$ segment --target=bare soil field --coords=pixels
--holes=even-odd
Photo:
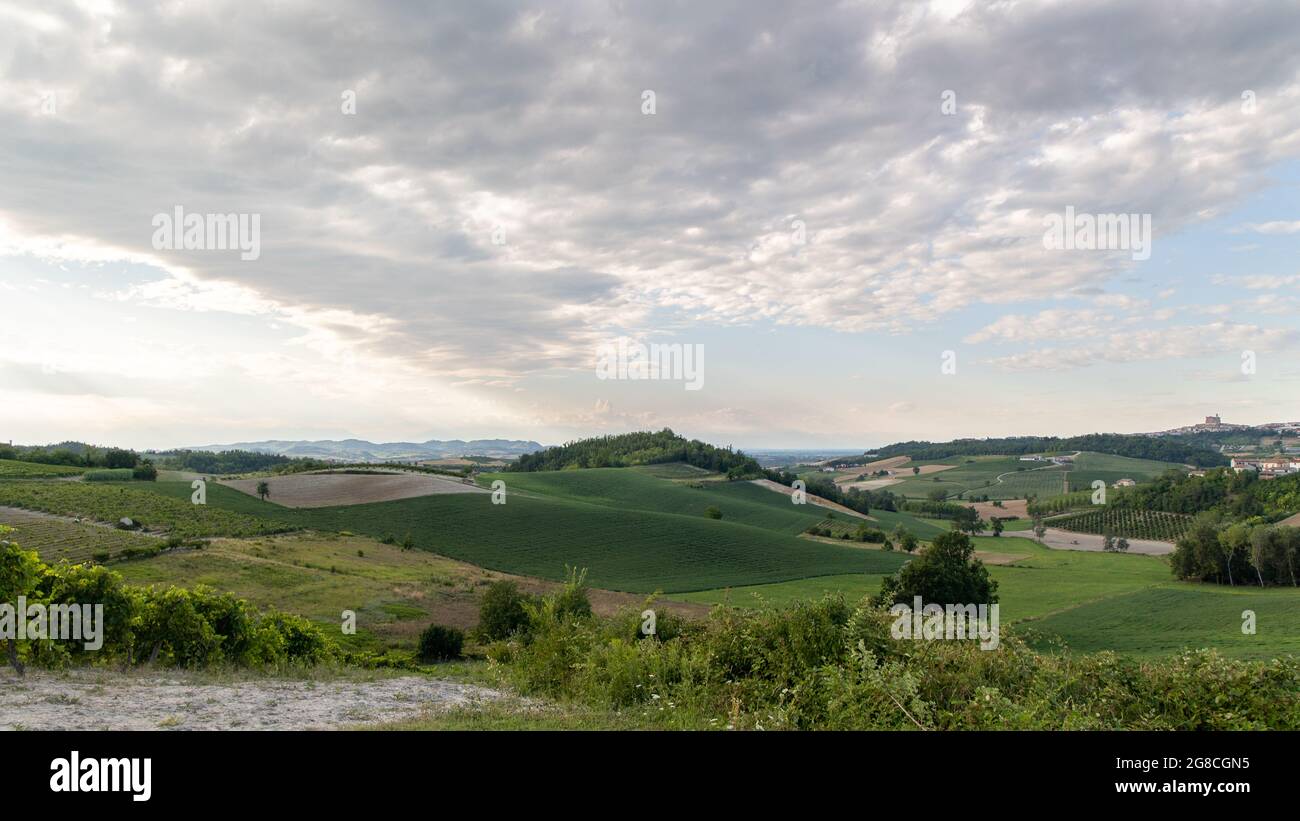
[[[1076,533],[1048,527],[1042,541],[1047,547],[1062,550],[1077,550],[1099,552],[1103,550],[1103,535]],[[1166,555],[1172,553],[1176,546],[1172,543],[1149,540],[1129,539],[1129,553],[1135,553],[1153,555]]]
[[[0,701],[0,730],[309,730],[332,729],[410,719],[427,713],[500,699],[506,695],[498,690],[420,675],[353,677],[325,680],[254,678],[242,681],[216,681],[180,671],[117,671],[76,669],[65,672],[30,670],[20,679],[10,669],[0,673],[6,698]]]
[[[1300,527],[1300,513],[1298,513],[1278,522],[1278,524],[1283,526]]]
[[[966,507],[974,507],[982,519],[988,521],[995,517],[1003,518],[1013,516],[1023,519],[1030,518],[1027,509],[1028,500],[1018,499],[1020,500],[1006,500],[1002,502],[1002,507],[997,507],[991,502],[967,503]]]
[[[870,520],[870,517],[842,505],[809,493],[807,497],[808,501],[819,506],[856,517]],[[784,485],[767,479],[755,479],[753,483],[788,496],[793,495],[793,488]]]
[[[255,497],[259,482],[266,481],[270,490],[268,500],[280,505],[293,508],[311,508],[372,503],[444,493],[486,493],[490,491],[456,479],[412,472],[378,472],[374,473],[306,473],[272,477],[265,479],[242,479],[224,481],[220,483]]]

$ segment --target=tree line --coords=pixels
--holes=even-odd
[[[1179,437],[1156,437],[1128,434],[1096,433],[1072,437],[1016,437],[981,439],[960,439],[947,442],[911,441],[892,444],[855,459],[837,460],[844,464],[865,464],[876,460],[906,455],[916,460],[935,460],[958,456],[999,455],[1023,455],[1037,453],[1085,451],[1204,467],[1214,467],[1228,464],[1228,459],[1218,452],[1198,443],[1182,441]]]

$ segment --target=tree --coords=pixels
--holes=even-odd
[[[896,575],[886,578],[882,584],[879,600],[886,604],[909,603],[918,595],[927,603],[946,604],[989,604],[997,602],[997,582],[990,578],[987,569],[975,555],[973,543],[965,533],[949,531],[938,536],[910,562],[902,567]]]
[[[1004,524],[1000,518],[994,517],[992,520],[992,528],[993,536],[996,537],[1000,536],[1004,529]]]
[[[1103,551],[1108,552],[1115,552],[1115,536],[1107,529],[1103,534]]]
[[[723,518],[722,510],[715,506],[710,506],[705,511],[705,515],[709,518],[719,520]]]
[[[1128,540],[1124,537],[1118,537],[1115,543],[1115,548],[1116,552],[1127,552],[1130,546]]]
[[[256,490],[260,498],[264,501],[270,494],[269,482],[263,480],[258,482]]]
[[[915,465],[912,469],[914,476],[919,475],[920,471],[920,467],[916,466]]]
[[[1043,519],[1039,516],[1035,516],[1033,520],[1032,530],[1038,540],[1041,543],[1047,529]]]
[[[112,469],[129,468],[134,468],[138,462],[139,458],[135,452],[117,448],[111,448],[105,453],[104,460],[105,467]]]

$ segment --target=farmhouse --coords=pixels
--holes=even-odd
[[[1039,462],[1044,461],[1043,457],[1039,455],[1028,455],[1019,457],[1019,461],[1024,461]]]
[[[1261,478],[1272,478],[1276,476],[1294,473],[1300,473],[1300,460],[1284,457],[1246,458],[1234,457],[1231,461],[1231,466],[1234,471],[1239,473],[1248,470],[1252,470],[1260,474]]]
[[[1051,458],[1052,463],[1064,465],[1072,464],[1074,460],[1073,456],[1055,456]]]
[[[1113,486],[1116,487],[1131,487],[1136,485],[1136,481],[1130,478],[1123,478],[1116,481]]]

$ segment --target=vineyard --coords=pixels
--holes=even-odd
[[[1047,520],[1049,526],[1080,533],[1099,534],[1109,533],[1119,537],[1155,540],[1173,542],[1185,534],[1190,527],[1192,520],[1190,516],[1159,511],[1126,509],[1107,506],[1100,506],[1094,510],[1071,514]]]
[[[114,524],[126,516],[148,531],[164,531],[185,537],[226,536],[236,537],[261,535],[298,529],[296,525],[285,521],[264,519],[211,506],[199,506],[149,490],[105,483],[61,482],[0,482],[0,504]]]
[[[76,563],[95,561],[102,562],[115,558],[156,550],[164,543],[160,539],[104,526],[72,521],[20,510],[0,509],[0,523],[13,528],[13,532],[5,536],[29,550],[35,550],[43,561],[50,563],[63,559]]]
[[[0,479],[56,478],[60,477],[75,476],[83,473],[84,468],[59,465],[51,465],[10,460],[0,460]]]

